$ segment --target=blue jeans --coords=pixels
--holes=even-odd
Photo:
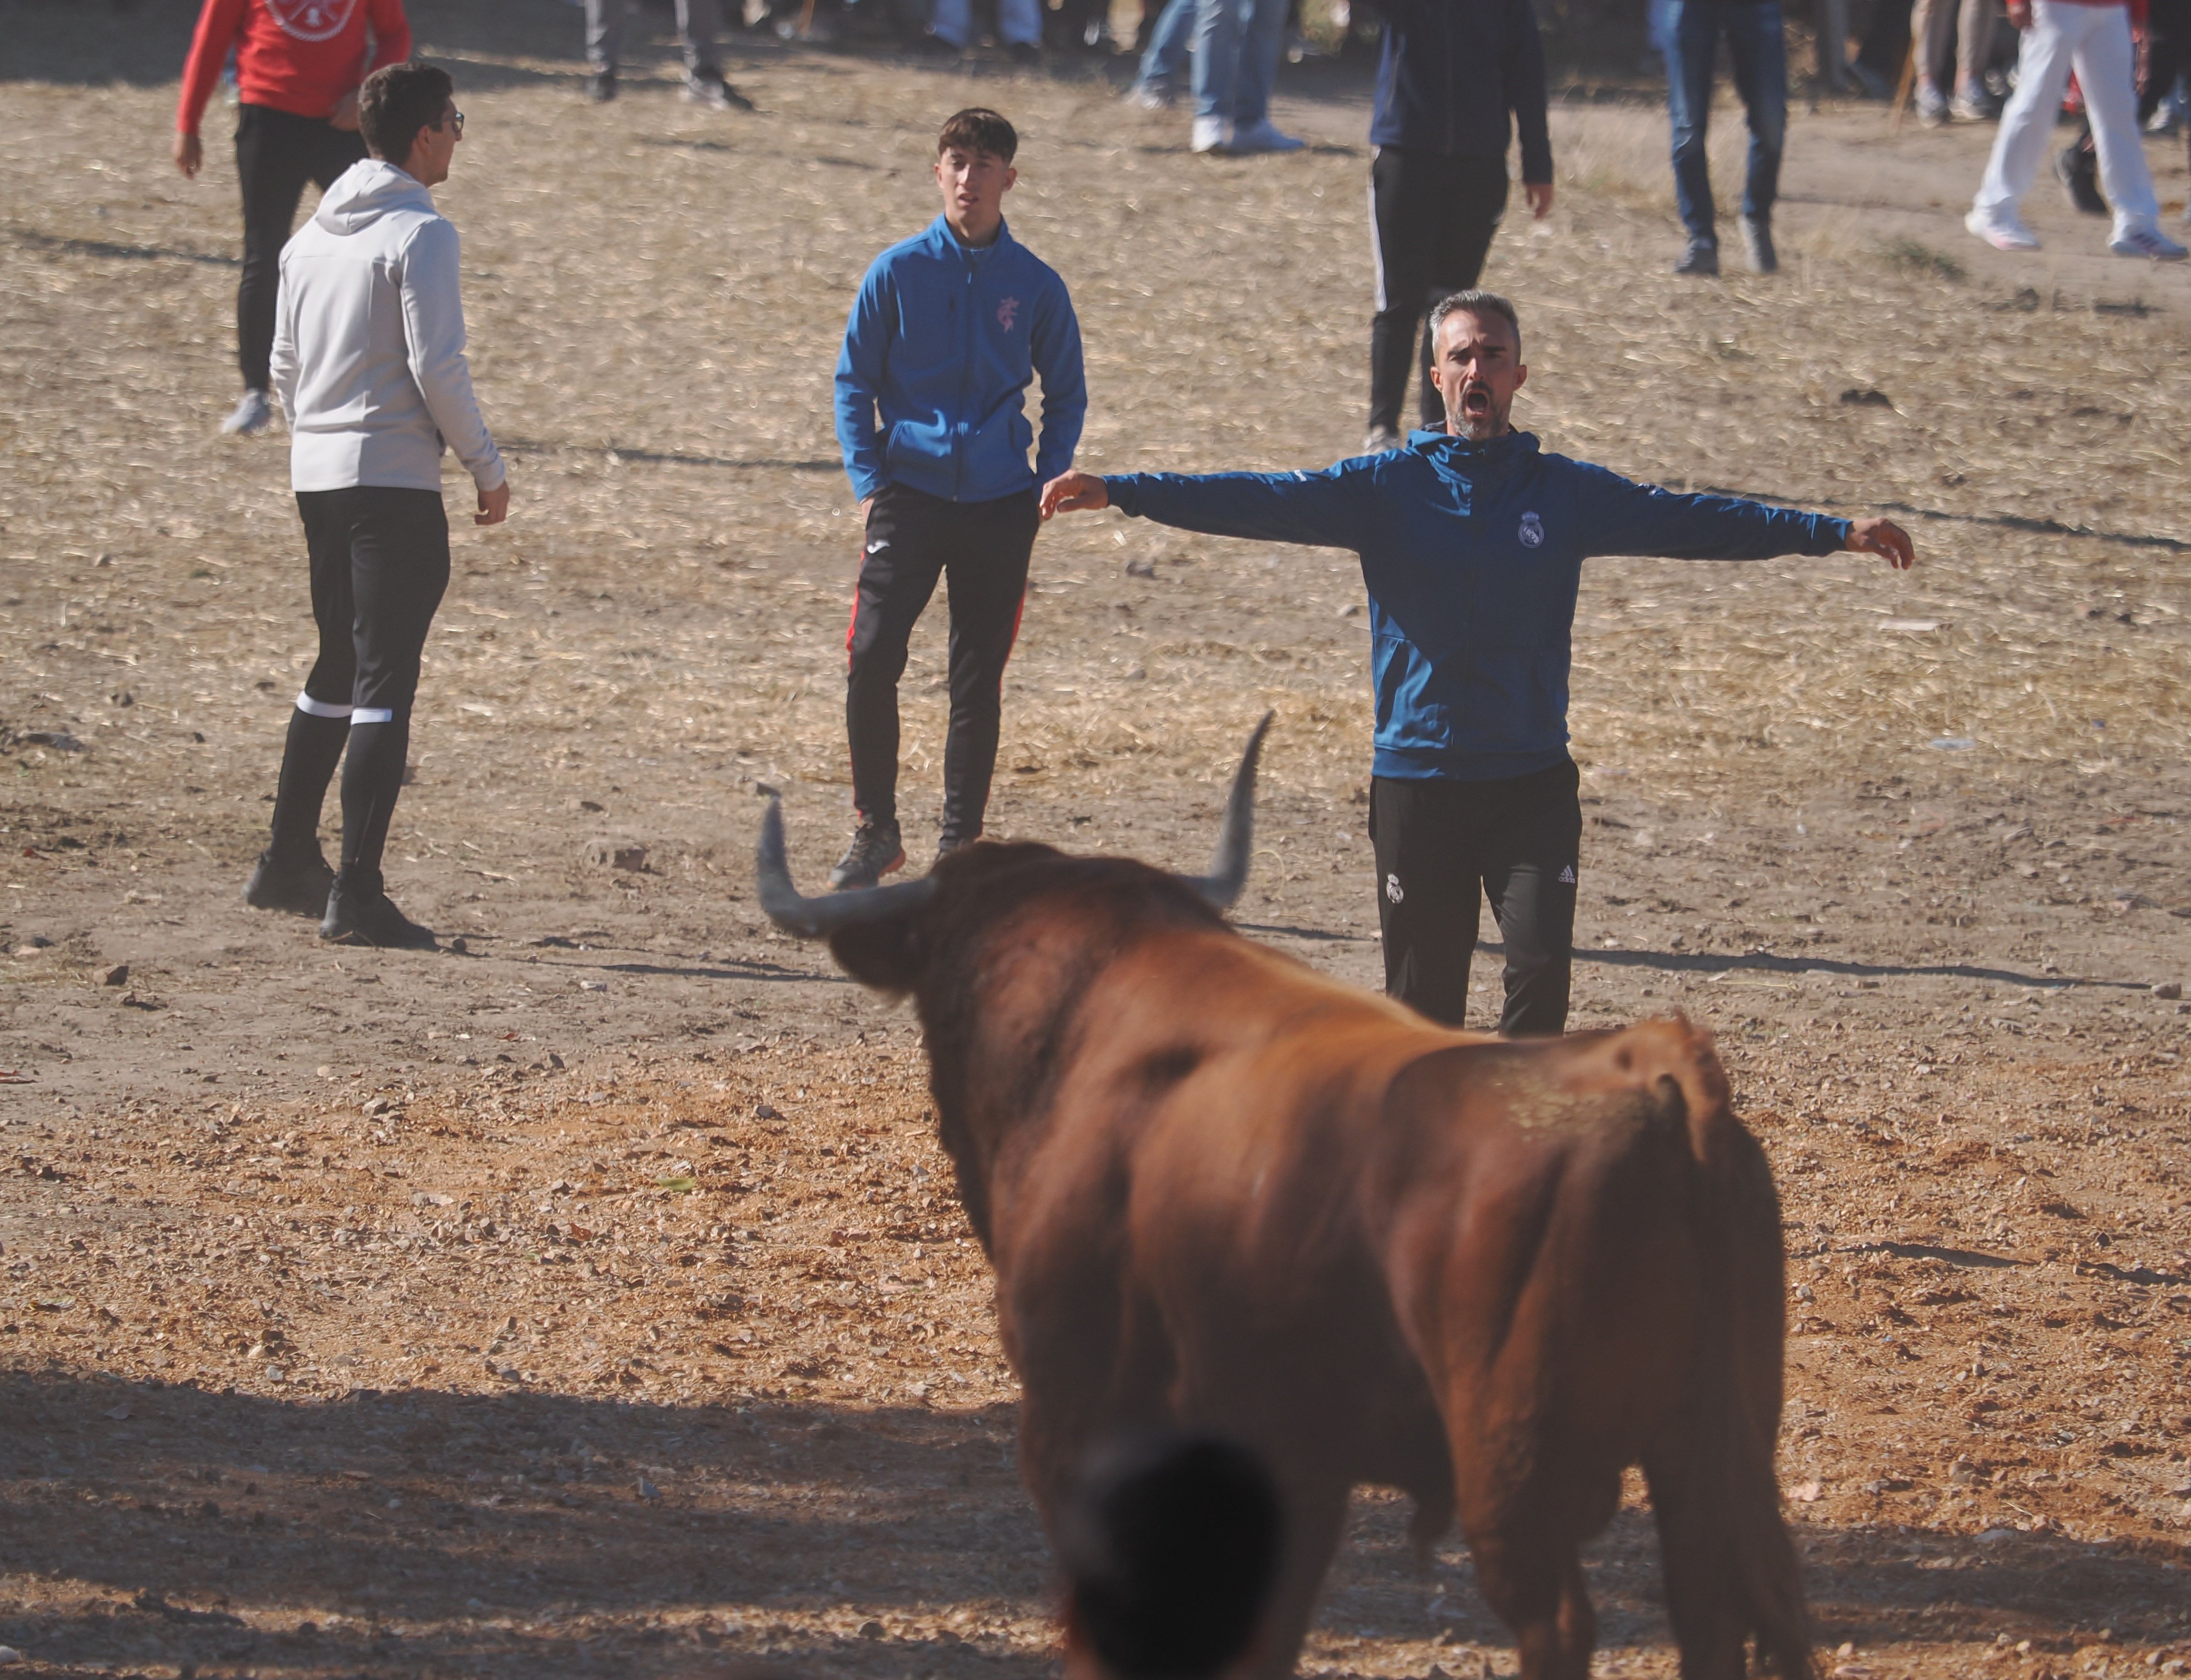
[[[1195,20],[1192,87],[1195,117],[1228,119],[1238,130],[1264,122],[1283,39],[1287,0],[1198,0]]]
[[[1672,160],[1680,217],[1692,238],[1714,241],[1716,223],[1706,149],[1714,60],[1719,37],[1724,33],[1729,47],[1735,86],[1745,110],[1750,137],[1742,214],[1748,219],[1767,219],[1775,200],[1786,126],[1786,65],[1783,14],[1778,0],[1674,0],[1672,26],[1676,52],[1668,67]]]
[[[1138,87],[1169,89],[1186,68],[1198,0],[1167,0],[1140,61],[1136,81]]]

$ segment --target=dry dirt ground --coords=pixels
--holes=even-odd
[[[452,65],[471,124],[443,202],[461,225],[479,388],[515,465],[513,521],[457,535],[456,578],[433,641],[390,880],[450,947],[436,955],[344,952],[238,903],[308,641],[282,441],[214,436],[232,396],[233,169],[219,146],[195,185],[164,162],[187,6],[0,5],[0,1639],[46,1673],[672,1675],[760,1659],[804,1672],[1032,1676],[1055,1665],[1044,1547],[1011,1470],[1012,1388],[930,1124],[909,1020],[762,925],[748,888],[757,781],[785,789],[797,867],[818,877],[846,827],[839,652],[856,529],[828,423],[828,374],[850,292],[871,253],[931,214],[925,162],[940,117],[981,98],[1023,124],[1013,227],[1069,278],[1087,330],[1095,405],[1082,459],[1096,467],[1320,464],[1356,447],[1368,293],[1362,85],[1328,69],[1288,72],[1279,115],[1317,140],[1294,159],[1193,158],[1180,120],[1124,111],[1099,76],[968,74],[741,42],[731,67],[760,114],[723,118],[679,103],[660,57],[606,110],[578,102],[574,12],[542,0],[418,0],[424,49]],[[1676,285],[1657,116],[1618,98],[1562,105],[1556,215],[1505,230],[1488,277],[1523,300],[1534,379],[1517,413],[1549,444],[1643,476],[1907,517],[1924,563],[1906,578],[1847,558],[1724,567],[1615,560],[1590,568],[1579,623],[1574,720],[1588,814],[1577,1024],[1684,1008],[1713,1026],[1784,1188],[1796,1294],[1784,1467],[1830,1668],[1852,1677],[2177,1672],[2191,1655],[2191,1287],[2185,1012],[2191,660],[2183,467],[2191,274],[2123,265],[2042,190],[2043,258],[2001,259],[1959,231],[1985,133],[1887,134],[1875,107],[1797,110],[1778,278]],[[1349,556],[1197,539],[1098,515],[1047,532],[1009,686],[996,831],[1198,864],[1239,737],[1277,708],[1246,932],[1365,983],[1378,972],[1365,837],[1366,635]],[[1317,1673],[1468,1676],[1512,1668],[1456,1543],[1418,1573],[1394,1501],[1366,1493],[1307,1661]],[[1633,1501],[1592,1554],[1608,1673],[1671,1673],[1647,1513]],[[917,862],[933,837],[942,634],[930,624],[908,675],[908,821]],[[2165,201],[2184,199],[2181,151],[2154,143]]]

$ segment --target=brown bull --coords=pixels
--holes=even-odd
[[[1269,1629],[1267,1674],[1291,1673],[1355,1484],[1394,1484],[1414,1496],[1415,1538],[1426,1546],[1459,1516],[1487,1598],[1515,1632],[1528,1680],[1586,1677],[1595,1629],[1576,1548],[1613,1516],[1625,1466],[1643,1466],[1661,1538],[1669,1609],[1688,1680],[1740,1676],[1748,1640],[1786,1677],[1813,1676],[1805,1606],[1773,1463],[1783,1388],[1784,1266],[1777,1198],[1761,1150],[1735,1116],[1708,1034],[1681,1020],[1529,1042],[1449,1031],[1239,937],[1219,916],[1244,880],[1257,735],[1240,770],[1216,874],[1188,882],[1127,860],[1071,857],[1038,844],[982,845],[949,856],[925,881],[807,901],[790,886],[775,808],[763,828],[762,902],[783,926],[828,938],[836,959],[862,982],[914,999],[931,1061],[932,1087],[966,1211],[995,1268],[1002,1341],[1022,1385],[1022,1471],[1047,1523],[1095,1442],[1154,1423],[1223,1431],[1261,1449],[1284,1491],[1288,1554]]]

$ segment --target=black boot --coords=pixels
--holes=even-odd
[[[338,875],[328,897],[320,929],[321,939],[333,943],[384,948],[436,949],[433,932],[408,920],[385,895],[380,874],[356,869]]]
[[[316,916],[324,914],[334,881],[334,873],[316,845],[307,856],[281,857],[271,848],[262,851],[244,889],[245,902],[253,908]]]

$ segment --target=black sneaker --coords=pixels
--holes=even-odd
[[[862,822],[856,829],[847,851],[829,875],[829,886],[836,891],[874,888],[885,875],[902,867],[906,860],[899,828],[896,821],[885,822]]]
[[[1762,218],[1743,217],[1740,223],[1748,266],[1756,275],[1772,275],[1778,271],[1778,261],[1769,220]]]
[[[729,85],[718,71],[703,70],[688,73],[686,81],[686,96],[688,100],[715,110],[751,112],[755,109],[751,101]]]
[[[1693,236],[1689,241],[1683,255],[1673,267],[1673,272],[1678,276],[1716,276],[1720,273],[1716,241]]]
[[[618,91],[617,77],[614,70],[594,72],[586,78],[584,86],[586,100],[594,104],[605,104],[616,100]]]
[[[2080,143],[2068,146],[2057,154],[2054,162],[2055,173],[2073,207],[2082,213],[2100,217],[2112,214],[2098,187],[2097,156]]]
[[[243,891],[244,900],[251,908],[316,916],[324,914],[334,881],[334,873],[316,847],[308,857],[281,860],[270,849],[261,852]]]
[[[430,931],[408,920],[386,896],[378,883],[346,883],[339,877],[327,900],[319,934],[322,940],[349,945],[402,949],[435,949],[435,936]]]

